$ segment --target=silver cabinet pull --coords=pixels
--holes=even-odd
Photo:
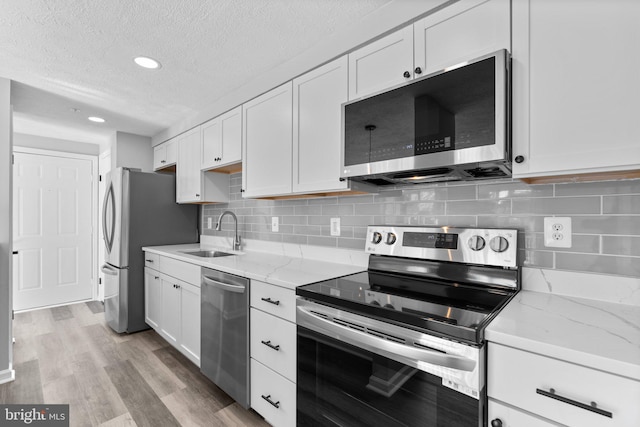
[[[591,402],[591,404],[585,404],[563,396],[558,395],[555,393],[555,389],[551,388],[548,391],[537,388],[536,393],[546,397],[566,403],[604,416],[612,419],[612,412],[611,412],[597,408],[596,402]]]
[[[280,304],[280,301],[278,300],[275,301],[270,298],[266,298],[262,297],[261,300],[271,304],[278,305]]]
[[[280,347],[281,346],[272,344],[270,340],[268,341],[261,340],[261,343],[265,345],[274,350],[279,351]]]
[[[262,395],[260,396],[269,403],[276,408],[279,408],[280,406],[280,402],[273,402],[272,398],[271,400],[271,395],[266,395],[268,396]]]

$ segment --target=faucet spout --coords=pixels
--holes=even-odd
[[[241,243],[241,238],[238,234],[238,220],[236,215],[232,212],[227,210],[222,213],[219,217],[217,221],[216,228],[217,232],[221,230],[222,220],[225,215],[229,215],[233,218],[235,225],[235,232],[233,246],[233,250],[239,250]]]

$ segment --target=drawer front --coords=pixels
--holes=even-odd
[[[489,399],[488,408],[488,425],[497,420],[499,420],[501,427],[560,427],[561,425],[532,415],[521,411],[512,407],[502,404],[491,399]]]
[[[163,256],[159,256],[160,271],[165,274],[194,285],[200,287],[201,267],[197,265]]]
[[[253,359],[251,359],[251,407],[262,416],[268,422],[275,427],[296,427],[296,388],[295,384]]]
[[[633,426],[640,418],[640,382],[624,378],[570,363],[524,351],[490,343],[488,353],[488,396],[565,425],[582,427],[593,426],[603,427],[612,426]],[[592,401],[599,409],[612,413],[612,418],[578,406],[574,403],[593,406]],[[552,389],[554,390],[552,396],[544,395]],[[568,403],[557,399],[569,399]]]
[[[295,291],[277,286],[258,281],[252,280],[250,298],[251,302],[251,306],[289,321],[295,323],[296,308],[295,305]]]
[[[145,267],[147,267],[151,268],[155,270],[159,270],[160,268],[160,255],[153,253],[149,252],[145,252],[144,255],[145,263]]]
[[[296,379],[296,328],[295,324],[253,308],[250,311],[250,317],[251,331],[250,335],[251,345],[251,357],[259,361],[295,383]]]

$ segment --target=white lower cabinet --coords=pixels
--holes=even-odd
[[[162,297],[162,287],[159,272],[146,266],[145,269],[145,321],[151,328],[158,329],[160,320]]]
[[[535,426],[562,425],[580,427],[608,427],[637,426],[640,419],[640,382],[583,366],[490,342],[488,349],[487,385],[490,404],[488,421],[500,420],[502,426]]]
[[[296,426],[296,384],[283,377],[254,359],[251,359],[251,405],[254,410],[264,417],[265,420],[275,427],[292,427]]]
[[[145,318],[147,324],[157,331],[160,335],[199,367],[200,365],[200,332],[201,328],[200,311],[200,266],[153,254],[146,254],[145,259]]]
[[[275,427],[296,426],[296,356],[297,346],[295,316],[295,291],[272,285],[252,279],[250,319],[251,385],[251,407]]]
[[[561,425],[541,418],[496,401],[492,399],[489,399],[488,404],[488,425],[491,426],[496,425],[496,427],[561,427]]]

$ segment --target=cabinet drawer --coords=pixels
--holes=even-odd
[[[491,399],[489,399],[488,406],[488,425],[491,425],[492,420],[501,420],[501,427],[560,427],[560,425],[552,422],[521,411],[512,407],[502,404]]]
[[[572,426],[634,426],[640,418],[640,382],[528,352],[490,343],[488,352],[488,396],[557,422]],[[589,409],[597,409],[611,412],[611,417],[599,414]],[[589,408],[582,408],[570,402],[586,404]],[[555,391],[552,397],[541,394],[550,392],[551,388]],[[557,398],[569,399],[570,403],[561,401]]]
[[[144,255],[145,263],[145,267],[148,267],[157,270],[161,269],[160,268],[159,262],[160,256],[157,254],[149,252],[145,252]]]
[[[165,274],[197,286],[200,287],[201,267],[187,262],[176,260],[172,258],[161,256],[159,261],[160,265],[160,271]]]
[[[293,382],[296,380],[296,328],[295,324],[253,308],[250,310],[250,320],[251,357],[257,360]]]
[[[289,321],[295,323],[296,310],[295,303],[295,291],[266,283],[252,280],[251,285],[251,291],[250,296],[251,306]]]
[[[266,419],[265,420],[275,427],[296,427],[296,388],[295,384],[253,359],[251,359],[251,407]]]

